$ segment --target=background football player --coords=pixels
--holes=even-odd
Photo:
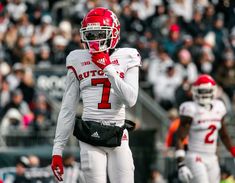
[[[220,137],[227,150],[231,152],[232,156],[235,157],[235,148],[232,144],[227,132],[225,126],[224,118],[226,114],[226,110],[225,106],[222,101],[215,99],[214,98],[216,90],[216,83],[211,76],[207,75],[200,75],[197,80],[193,84],[192,89],[194,101],[185,102],[181,104],[180,109],[180,118],[181,122],[177,133],[178,137],[177,144],[176,156],[178,163],[178,174],[179,178],[182,182],[193,183],[220,183],[220,170],[217,155],[216,157],[216,152],[218,133]],[[185,154],[183,140],[187,135],[189,135],[188,150]]]
[[[123,126],[125,118],[125,107],[131,107],[136,103],[138,92],[138,84],[140,60],[140,56],[136,49],[130,48],[123,48],[115,49],[120,37],[120,24],[115,14],[111,11],[107,9],[99,7],[91,10],[83,19],[80,31],[82,39],[85,45],[86,49],[73,51],[67,56],[66,63],[68,70],[66,82],[66,89],[63,98],[61,109],[59,114],[53,150],[53,155],[51,167],[57,179],[62,182],[63,169],[62,160],[62,153],[68,139],[73,129],[76,112],[76,107],[81,96],[83,103],[83,108],[82,121],[93,121],[108,125]],[[121,145],[113,148],[108,147],[94,146],[79,140],[80,148],[81,166],[87,183],[105,183],[107,179],[107,171],[111,183],[134,183],[134,167],[132,155],[128,142],[128,131],[125,130],[122,137]]]

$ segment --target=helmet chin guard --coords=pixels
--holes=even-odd
[[[115,14],[111,11],[105,8],[99,7],[100,8],[95,8],[90,11],[84,18],[82,22],[82,26],[80,30],[81,36],[82,41],[84,42],[91,53],[103,52],[104,51],[115,48],[120,38],[120,24]]]
[[[212,77],[208,75],[204,74],[205,75],[200,75],[196,81],[193,84],[192,90],[193,96],[194,101],[195,101],[199,104],[204,106],[209,105],[210,105],[215,96],[216,92],[216,83]]]

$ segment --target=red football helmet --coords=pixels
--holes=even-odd
[[[213,78],[209,75],[205,74],[202,75],[201,74],[193,84],[192,88],[193,98],[196,102],[202,105],[206,105],[211,104],[211,102],[215,95],[216,89],[216,83]]]
[[[91,53],[101,52],[106,50],[115,48],[120,38],[120,24],[118,19],[114,13],[108,9],[101,7],[97,7],[99,8],[95,8],[88,12],[88,14],[84,17],[80,31],[82,41],[85,42],[89,49]]]

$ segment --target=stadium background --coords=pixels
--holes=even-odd
[[[174,124],[178,119],[178,106],[183,102],[191,99],[190,87],[193,80],[201,73],[212,74],[219,86],[218,97],[225,102],[228,112],[227,123],[229,132],[234,142],[235,78],[235,1],[229,0],[89,0],[61,0],[57,1],[49,0],[2,0],[0,4],[0,180],[11,182],[23,171],[33,182],[54,182],[49,167],[56,121],[64,88],[65,64],[65,58],[71,50],[82,48],[79,32],[80,24],[83,17],[90,9],[100,6],[107,7],[116,13],[121,23],[121,38],[118,47],[133,47],[138,49],[142,58],[142,66],[140,72],[140,90],[137,105],[128,111],[127,118],[133,120],[137,123],[137,130],[131,133],[130,142],[135,162],[135,183],[156,182],[161,183],[168,182],[178,182],[176,174],[176,167],[174,159],[174,134],[170,139],[166,136],[174,132]],[[223,175],[235,174],[234,169],[234,161],[219,141],[218,154],[222,168]],[[67,157],[74,156],[76,161],[79,162],[79,148],[76,140],[72,135],[65,152]],[[78,105],[78,117],[81,113],[82,104]],[[168,129],[172,125],[170,133]]]

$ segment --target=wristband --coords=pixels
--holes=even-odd
[[[185,157],[185,153],[186,154],[184,150],[180,149],[179,149],[175,151],[175,155],[176,159],[181,157]]]
[[[186,165],[185,164],[182,160],[182,162],[180,162],[176,165],[178,165],[178,168],[180,168]]]

